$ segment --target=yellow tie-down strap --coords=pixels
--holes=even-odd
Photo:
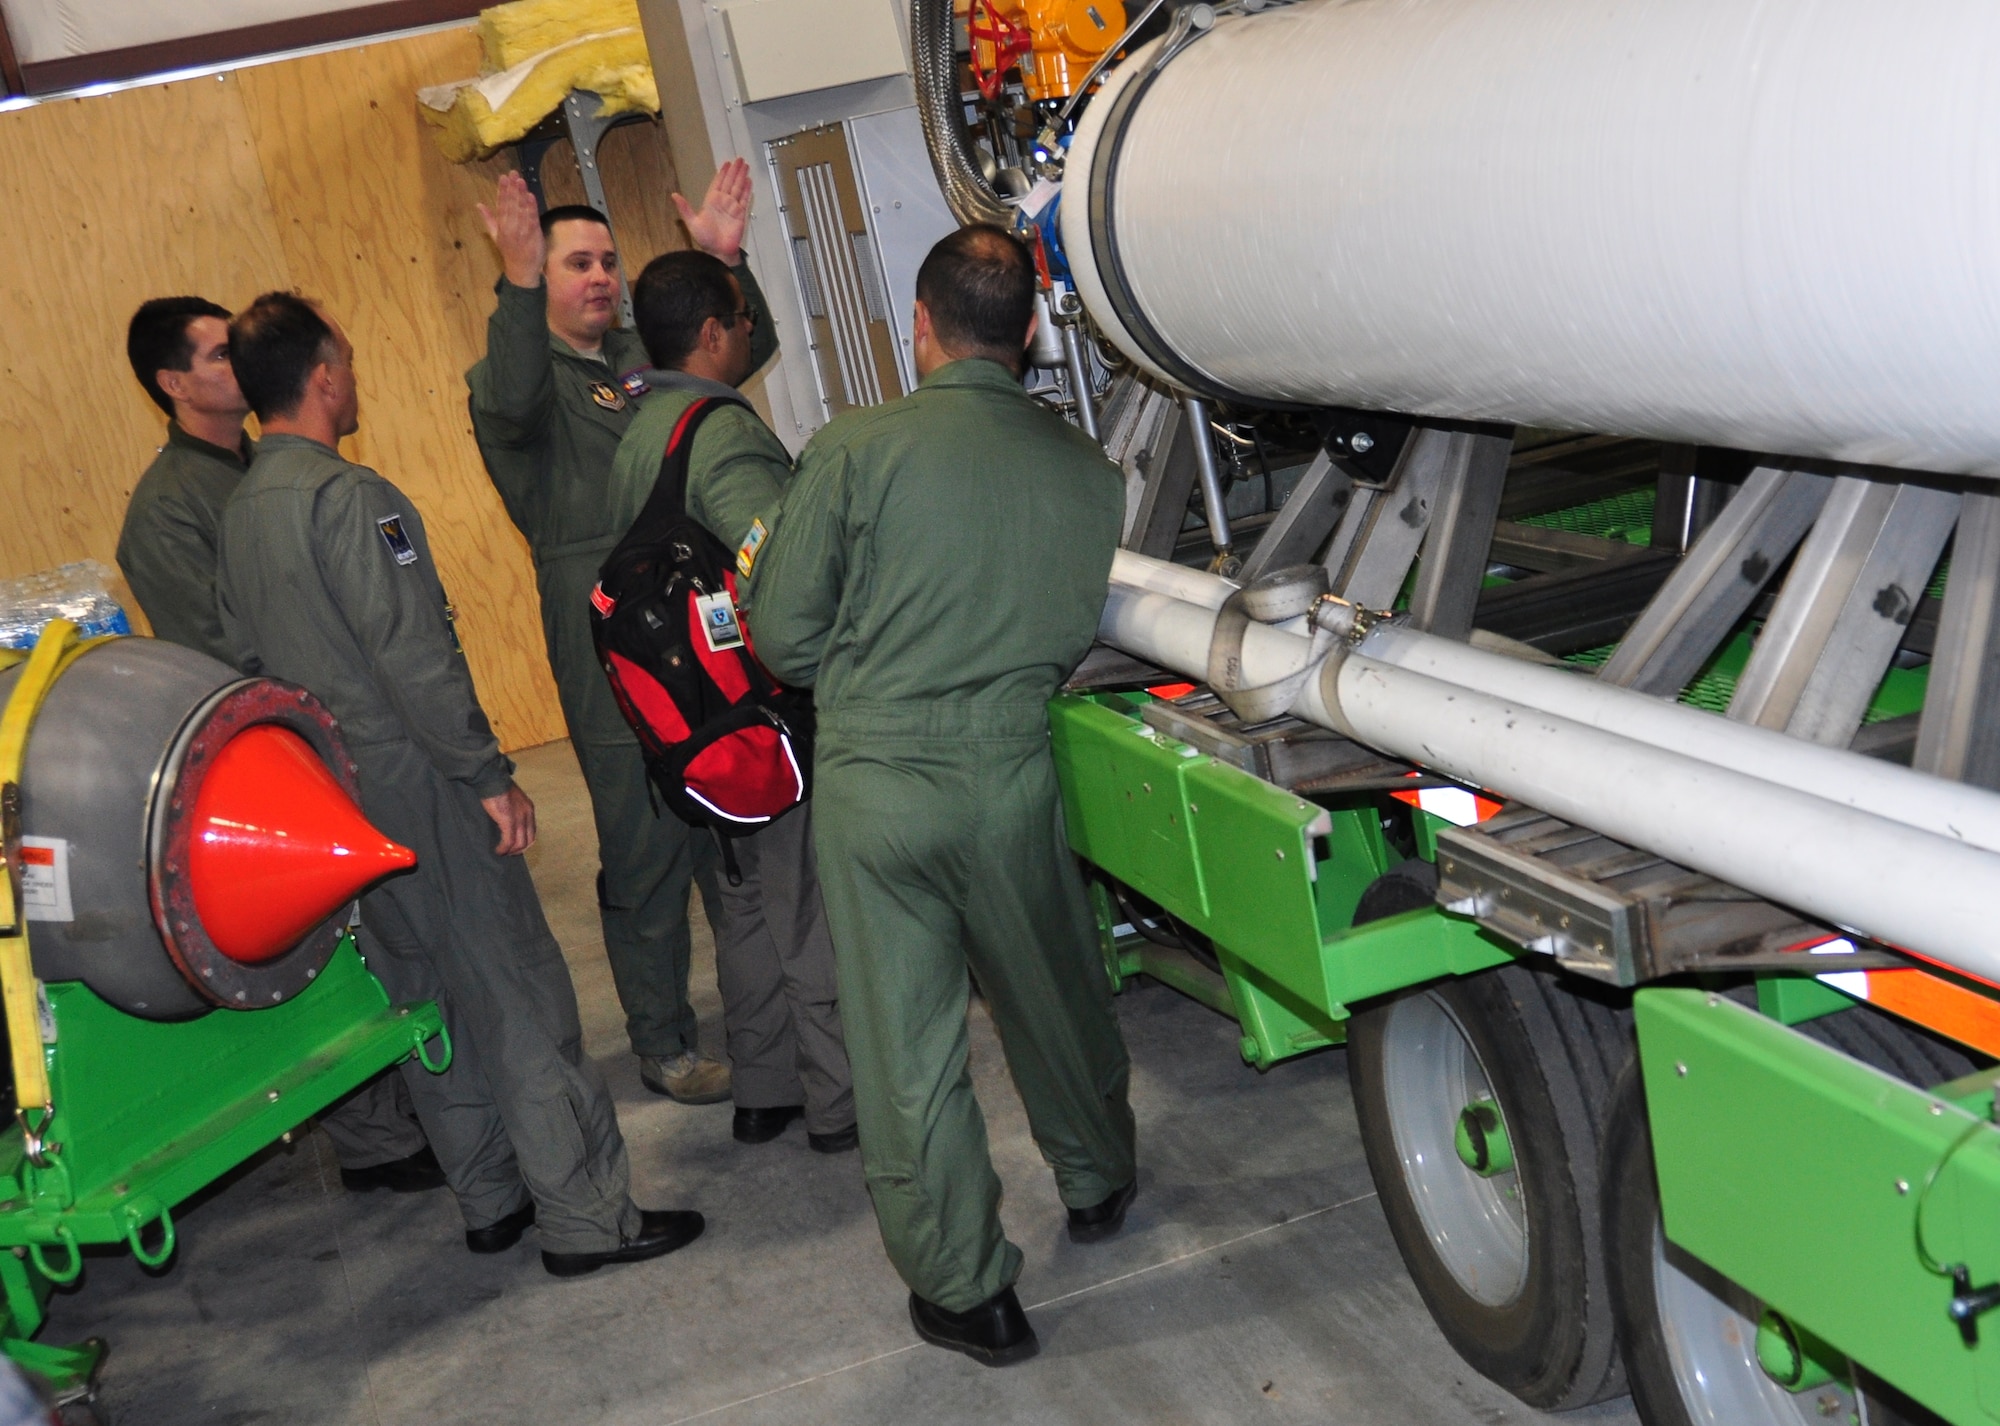
[[[0,877],[0,996],[4,1004],[16,1098],[24,1130],[37,1147],[53,1112],[40,1022],[38,984],[33,973],[27,925],[20,894],[21,778],[30,730],[42,704],[59,677],[82,653],[111,637],[82,639],[71,621],[56,618],[45,627],[0,715],[0,834],[4,834],[5,875]],[[39,1124],[29,1124],[26,1115],[32,1109],[41,1115]],[[0,661],[0,668],[11,667],[21,660],[17,657]]]

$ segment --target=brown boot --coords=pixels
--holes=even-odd
[[[692,1051],[684,1051],[673,1057],[640,1056],[640,1077],[645,1087],[655,1093],[667,1096],[680,1103],[694,1105],[722,1102],[731,1099],[731,1079],[729,1067],[714,1059],[699,1055]]]

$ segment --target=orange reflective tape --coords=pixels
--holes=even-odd
[[[1891,969],[1867,971],[1868,1002],[1987,1054],[2000,1058],[2000,1002],[1950,981],[1916,969]]]

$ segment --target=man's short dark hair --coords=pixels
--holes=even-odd
[[[156,375],[160,370],[189,371],[192,366],[194,344],[188,333],[194,319],[211,316],[229,322],[231,314],[218,304],[198,296],[177,296],[152,299],[142,304],[128,325],[127,352],[133,371],[148,395],[170,418],[175,414],[173,400],[159,386]]]
[[[542,213],[540,219],[540,228],[545,239],[550,238],[556,225],[570,221],[588,221],[610,228],[609,220],[603,213],[594,207],[582,204],[566,204],[550,208]]]
[[[935,335],[944,348],[960,355],[986,357],[1018,371],[1034,306],[1037,273],[1026,248],[1007,231],[992,224],[973,224],[940,239],[927,256],[917,275],[916,296],[927,308]]]
[[[655,368],[676,369],[695,351],[704,323],[711,317],[726,325],[732,321],[738,305],[737,289],[728,267],[712,255],[692,248],[665,253],[649,262],[633,286],[635,327]]]
[[[247,403],[260,420],[290,415],[300,407],[312,370],[335,357],[335,343],[332,329],[313,303],[294,292],[272,291],[257,297],[230,325],[229,348],[238,384]]]

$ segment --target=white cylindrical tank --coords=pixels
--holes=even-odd
[[[1934,471],[2000,475],[2000,5],[1981,0],[1312,0],[1223,21],[1155,70],[1156,42],[1119,66],[1086,111],[1067,162],[1061,236],[1081,294],[1112,339],[1168,381],[1267,400],[1595,430]]]

